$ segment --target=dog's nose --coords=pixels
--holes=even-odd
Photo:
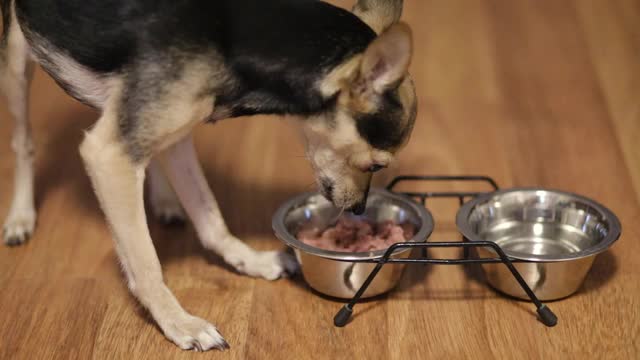
[[[349,211],[350,211],[356,215],[361,215],[365,212],[368,195],[368,190],[364,195],[363,199],[359,202],[350,208]]]
[[[350,208],[349,211],[350,211],[356,215],[361,215],[365,212],[366,208],[366,205],[370,188],[370,182],[367,186],[366,190],[364,192],[362,200]]]
[[[366,208],[366,199],[358,203],[349,209],[349,211],[350,211],[356,215],[361,215],[365,212]]]

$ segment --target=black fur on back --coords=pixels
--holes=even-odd
[[[17,15],[28,39],[35,37],[43,38],[82,65],[102,75],[124,73],[144,61],[156,61],[152,56],[178,56],[182,57],[214,51],[222,55],[224,68],[230,75],[230,80],[222,93],[217,93],[216,105],[228,108],[232,116],[261,113],[292,114],[309,114],[322,111],[331,105],[334,99],[323,99],[317,88],[317,82],[330,70],[352,55],[362,52],[375,37],[375,33],[355,15],[341,8],[317,0],[15,0]]]

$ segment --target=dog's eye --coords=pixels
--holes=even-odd
[[[368,169],[368,172],[374,173],[379,171],[385,168],[385,166],[378,164],[373,164],[375,165],[371,165]]]

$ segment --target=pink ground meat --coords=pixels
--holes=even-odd
[[[376,224],[371,223],[365,220],[351,218],[344,216],[338,220],[335,226],[330,227],[322,231],[315,228],[304,228],[297,233],[297,238],[301,241],[313,247],[334,251],[349,252],[362,252],[386,249],[394,243],[401,242],[411,239],[415,233],[415,227],[409,223],[405,223],[398,225],[391,221],[387,221]]]

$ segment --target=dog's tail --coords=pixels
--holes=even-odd
[[[382,32],[392,25],[399,21],[403,10],[403,0],[357,0],[357,2],[353,9],[354,14],[355,14],[372,28],[378,34]]]

